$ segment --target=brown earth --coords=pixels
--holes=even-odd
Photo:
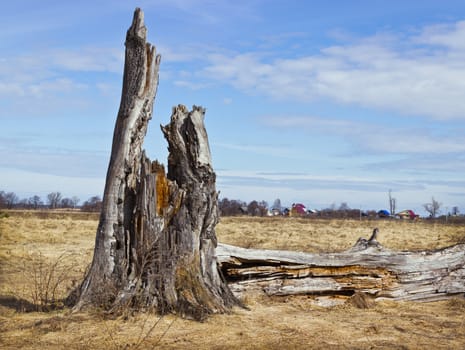
[[[263,295],[246,295],[244,301],[251,310],[235,309],[228,315],[214,315],[203,323],[180,319],[174,315],[160,317],[150,314],[126,315],[115,319],[98,310],[74,314],[54,301],[63,298],[73,286],[80,281],[92,255],[98,216],[80,213],[65,213],[6,212],[0,215],[0,349],[223,349],[465,349],[465,298],[432,303],[398,302],[377,302],[364,309],[356,300],[347,299],[335,306],[327,307],[318,306],[318,297],[305,296],[281,298],[270,298]],[[360,236],[368,237],[375,226],[380,229],[379,242],[389,249],[414,250],[438,248],[465,241],[465,226],[440,223],[387,220],[374,221],[236,217],[223,219],[217,227],[217,234],[221,242],[247,247],[298,250],[310,252],[324,252],[345,250],[351,247]]]

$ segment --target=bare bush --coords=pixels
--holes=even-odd
[[[63,301],[66,296],[73,287],[75,283],[76,277],[73,272],[73,268],[71,254],[64,253],[51,260],[46,258],[41,252],[29,255],[29,258],[24,260],[23,265],[23,272],[25,280],[30,284],[25,289],[25,298],[30,298],[37,311],[50,311],[64,306]]]

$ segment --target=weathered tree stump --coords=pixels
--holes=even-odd
[[[114,310],[121,308],[142,308],[153,307],[160,313],[173,312],[200,320],[211,313],[228,311],[233,305],[239,304],[222,277],[215,256],[216,239],[215,226],[218,220],[217,195],[207,135],[204,125],[204,109],[195,106],[191,112],[181,105],[174,107],[170,123],[162,129],[169,144],[168,175],[158,162],[151,162],[142,150],[142,145],[152,112],[154,98],[157,90],[160,56],[155,54],[155,48],[146,42],[146,30],[142,11],[136,9],[133,22],[127,33],[126,42],[126,55],[121,103],[117,118],[103,199],[103,206],[97,231],[93,262],[81,286],[69,299],[75,301],[75,309],[80,309],[89,305],[101,306]]]

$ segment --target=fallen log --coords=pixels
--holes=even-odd
[[[401,300],[430,301],[440,300],[465,293],[465,244],[459,244],[442,249],[426,251],[393,251],[386,248],[376,241],[377,229],[369,240],[360,238],[352,248],[344,252],[319,254],[289,251],[249,249],[223,244],[219,244],[216,250],[217,259],[232,291],[238,296],[249,290],[261,290],[270,296],[279,296],[305,294],[320,295],[352,295],[358,292],[369,294],[376,300],[384,299]]]

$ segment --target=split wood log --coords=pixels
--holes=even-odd
[[[247,291],[258,289],[263,291],[268,295],[294,295],[303,294],[326,295],[351,295],[357,292],[367,293],[377,299],[428,301],[438,300],[465,294],[465,243],[438,250],[412,252],[404,251],[393,251],[385,248],[376,241],[377,230],[370,240],[360,238],[352,249],[338,253],[315,254],[287,251],[247,249],[219,243],[216,253],[224,274],[234,293],[238,296]]]
[[[215,186],[216,176],[211,165],[211,158],[207,135],[204,125],[204,108],[194,106],[192,111],[181,105],[174,107],[170,123],[162,129],[169,145],[168,174],[158,162],[151,162],[142,150],[142,145],[151,116],[155,94],[157,89],[160,56],[155,54],[155,48],[146,41],[146,30],[142,11],[136,8],[133,21],[126,38],[126,55],[122,95],[113,138],[113,142],[103,198],[103,206],[97,231],[93,262],[79,289],[70,295],[69,302],[75,304],[75,311],[89,305],[106,307],[114,311],[123,308],[135,309],[153,307],[160,313],[174,312],[186,317],[202,320],[211,313],[227,312],[232,306],[240,304],[230,290],[222,275],[215,258],[216,237],[215,226],[218,220],[217,195]]]

